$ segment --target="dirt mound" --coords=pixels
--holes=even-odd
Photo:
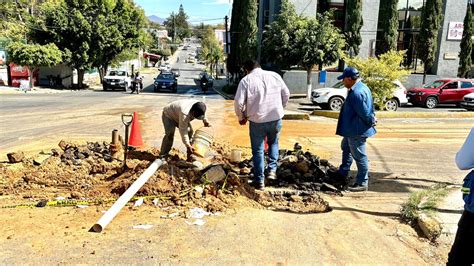
[[[200,207],[213,212],[241,206],[263,206],[276,210],[309,213],[325,212],[330,210],[329,206],[316,192],[322,189],[330,165],[309,153],[304,153],[299,149],[292,151],[281,151],[281,165],[278,175],[279,179],[267,183],[276,189],[269,188],[266,192],[255,191],[247,182],[252,178],[250,160],[245,160],[238,164],[231,164],[227,158],[232,147],[221,145],[213,145],[214,155],[210,158],[195,162],[187,162],[182,154],[175,151],[138,192],[136,196],[145,198],[145,202],[154,204],[161,207]],[[59,145],[62,150],[52,149],[50,153],[39,154],[37,158],[29,158],[15,164],[0,164],[0,194],[45,201],[61,196],[67,199],[81,200],[92,204],[118,198],[147,168],[160,152],[155,149],[130,151],[126,167],[122,167],[122,161],[113,158],[110,154],[110,145],[106,143],[88,143],[81,145],[61,141]]]

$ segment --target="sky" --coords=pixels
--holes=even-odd
[[[178,12],[180,4],[182,4],[185,12],[189,17],[188,21],[193,24],[200,24],[201,22],[205,24],[219,24],[224,22],[224,18],[227,14],[230,18],[231,12],[232,0],[134,0],[135,3],[144,9],[146,16],[155,15],[164,19],[168,17],[171,12]]]

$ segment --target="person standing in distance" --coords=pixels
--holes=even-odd
[[[348,176],[353,160],[355,160],[358,170],[355,183],[347,189],[353,192],[364,191],[368,191],[368,177],[369,167],[368,158],[366,152],[366,139],[376,134],[376,128],[375,130],[376,120],[374,110],[373,100],[371,92],[367,85],[362,82],[358,70],[352,67],[347,67],[344,71],[342,75],[337,78],[342,81],[344,85],[349,91],[340,112],[336,132],[336,134],[343,137],[341,144],[342,154],[342,162],[339,168],[339,172],[345,176]]]
[[[249,129],[252,151],[253,169],[254,177],[253,184],[256,189],[260,190],[264,190],[264,140],[267,136],[268,148],[268,157],[267,178],[272,179],[276,179],[277,162],[279,154],[279,146],[278,144],[279,136],[282,126],[282,119],[284,115],[284,108],[287,104],[290,95],[289,90],[280,75],[274,72],[262,70],[258,62],[253,60],[248,60],[242,65],[246,75],[239,83],[234,100],[234,109],[239,121],[240,125],[246,125],[247,121],[250,121]]]

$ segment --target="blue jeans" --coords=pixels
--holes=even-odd
[[[349,173],[353,160],[355,159],[358,171],[356,179],[356,183],[363,186],[368,186],[368,169],[369,165],[365,147],[367,137],[355,136],[357,137],[343,137],[341,144],[342,154],[342,163],[339,168],[339,172],[344,175],[347,176]]]
[[[252,150],[253,170],[256,183],[257,182],[264,183],[264,140],[267,136],[268,150],[268,167],[267,171],[272,172],[276,172],[277,168],[277,163],[279,155],[279,147],[278,142],[280,133],[282,126],[282,121],[280,118],[279,120],[263,123],[258,123],[250,122],[249,129]]]

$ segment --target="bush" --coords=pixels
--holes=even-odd
[[[396,80],[403,81],[410,72],[402,68],[401,64],[404,58],[405,52],[403,51],[390,51],[377,58],[373,57],[364,60],[360,58],[351,58],[345,57],[344,59],[348,65],[358,69],[365,84],[371,89],[375,103],[378,108],[384,108],[386,101],[390,99],[397,88],[393,83]]]

